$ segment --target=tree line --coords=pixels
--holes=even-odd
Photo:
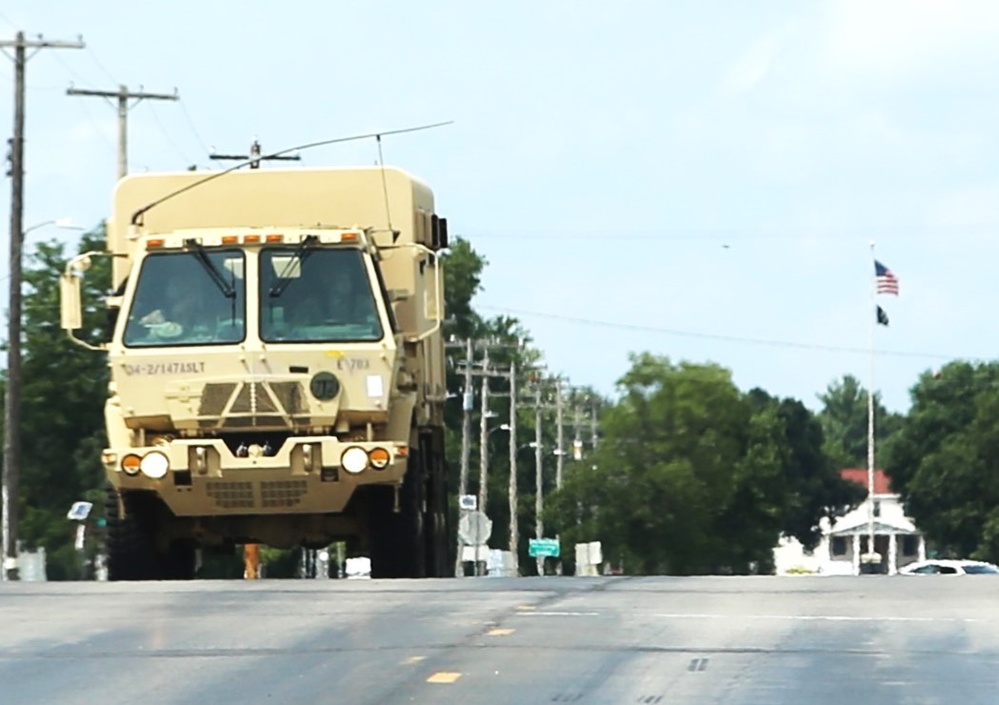
[[[672,359],[658,351],[634,352],[611,397],[583,385],[574,389],[599,409],[599,443],[586,443],[580,459],[566,458],[561,489],[555,487],[555,426],[550,409],[543,413],[542,437],[546,535],[561,537],[566,569],[572,570],[569,548],[576,542],[601,540],[606,560],[630,574],[763,573],[772,570],[772,550],[781,536],[796,537],[806,548],[817,545],[822,517],[838,517],[865,499],[866,488],[839,478],[843,467],[867,467],[867,390],[851,375],[834,381],[817,397],[822,407],[814,413],[799,399],[775,397],[762,389],[742,391],[733,383],[730,371],[718,365]],[[81,578],[80,560],[73,546],[75,524],[65,517],[71,503],[83,499],[96,504],[90,523],[95,536],[100,537],[104,480],[99,451],[104,447],[103,408],[108,379],[105,357],[72,344],[59,326],[58,278],[71,254],[104,249],[104,229],[96,227],[72,247],[56,241],[38,244],[25,267],[22,416],[23,455],[19,498],[19,536],[26,548],[45,547],[50,580]],[[889,414],[875,396],[879,466],[884,467],[911,517],[941,554],[999,560],[999,371],[999,363],[955,361],[920,376],[911,389],[911,407],[906,414]],[[445,255],[446,336],[507,341],[490,355],[501,368],[515,361],[524,378],[544,389],[543,352],[533,346],[529,331],[516,318],[480,316],[473,303],[488,261],[460,236]],[[505,549],[511,521],[506,492],[509,479],[508,445],[496,438],[488,449],[490,468],[487,512],[494,522],[491,546]],[[517,516],[521,573],[533,572],[527,541],[534,536],[536,483],[533,453],[524,453],[518,467]],[[448,450],[453,495],[457,488],[461,438],[462,350],[449,349]],[[107,258],[97,258],[85,281],[85,333],[97,338],[108,328],[103,300],[111,280]],[[521,438],[507,440],[525,446],[534,439],[535,410],[529,403],[517,410]],[[492,410],[505,420],[509,412],[508,382],[496,378]]]

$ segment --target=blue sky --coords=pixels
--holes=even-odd
[[[872,248],[900,279],[901,296],[878,297],[892,324],[877,329],[875,385],[891,410],[906,411],[917,375],[951,360],[994,358],[993,310],[999,299],[993,268],[999,248],[999,3],[915,0],[796,2],[507,2],[486,7],[466,2],[194,2],[147,3],[8,0],[0,9],[0,37],[11,40],[17,29],[50,39],[84,39],[85,50],[41,50],[28,63],[25,227],[63,216],[91,226],[107,215],[116,167],[116,110],[101,98],[67,97],[65,88],[179,90],[180,102],[143,101],[129,112],[130,171],[219,168],[207,151],[243,152],[256,135],[266,151],[341,136],[453,119],[451,127],[384,140],[385,160],[425,178],[435,190],[439,213],[489,261],[477,305],[484,314],[514,314],[528,327],[551,370],[610,394],[634,350],[726,366],[742,389],[758,386],[818,408],[817,394],[846,372],[870,380]],[[302,155],[307,166],[371,164],[378,158],[373,141],[317,149]],[[0,60],[0,125],[13,125],[13,67]],[[31,239],[75,235],[40,227]],[[0,213],[9,213],[9,179],[0,193]]]

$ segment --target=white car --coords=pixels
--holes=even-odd
[[[957,575],[990,574],[999,575],[999,567],[991,563],[981,561],[948,559],[929,559],[908,564],[899,569],[899,575]]]

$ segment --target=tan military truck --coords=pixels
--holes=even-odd
[[[97,348],[107,353],[111,380],[105,410],[108,446],[101,455],[109,483],[108,556],[111,580],[193,578],[199,549],[257,542],[277,547],[322,547],[340,539],[371,558],[373,577],[420,577],[449,575],[446,470],[443,437],[443,405],[446,398],[443,338],[443,274],[437,251],[447,246],[446,221],[435,214],[431,188],[399,169],[374,167],[334,169],[268,169],[209,174],[194,172],[132,175],[118,182],[107,230],[109,252],[83,254],[70,262],[62,279],[62,325],[72,334],[81,327],[80,280],[95,254],[113,256],[112,338]]]

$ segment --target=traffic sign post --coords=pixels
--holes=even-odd
[[[465,511],[459,520],[458,532],[459,538],[464,545],[475,546],[475,575],[479,575],[480,565],[482,559],[482,549],[487,543],[491,535],[492,522],[483,511]]]
[[[560,555],[560,542],[556,539],[540,538],[542,539],[529,539],[529,555],[532,557],[549,557],[558,558]]]

